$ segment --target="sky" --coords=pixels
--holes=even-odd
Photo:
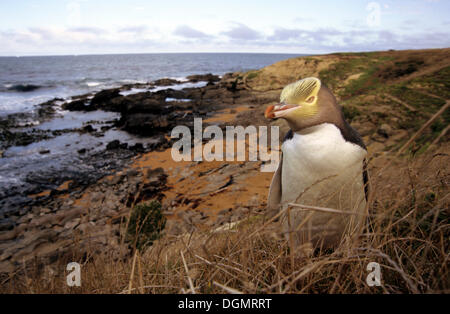
[[[242,52],[314,54],[351,51],[368,51],[394,49],[414,49],[450,47],[450,0],[388,0],[384,1],[342,0],[307,1],[293,0],[263,1],[249,0],[188,0],[156,0],[0,0],[0,56],[105,54],[114,53],[210,52]]]

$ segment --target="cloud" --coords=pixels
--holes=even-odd
[[[123,27],[118,30],[119,32],[128,33],[141,34],[147,32],[149,28],[145,25],[139,25],[135,26],[131,26]]]
[[[235,25],[229,30],[221,33],[224,35],[232,39],[241,40],[257,40],[263,38],[262,34],[254,30],[243,24],[239,23],[235,23]]]
[[[227,51],[317,53],[355,51],[371,51],[375,50],[441,48],[450,46],[450,36],[446,28],[440,28],[433,30],[420,29],[403,32],[387,29],[381,30],[370,28],[347,27],[347,31],[340,28],[320,28],[314,29],[299,27],[286,28],[280,27],[274,27],[266,33],[259,32],[243,24],[233,23],[232,27],[214,35],[205,33],[188,25],[181,25],[171,32],[163,32],[145,25],[125,26],[107,30],[102,28],[92,27],[50,28],[38,27],[16,30],[12,29],[0,31],[0,55],[58,54],[89,53],[117,53],[183,51],[189,52],[202,51],[220,52]]]
[[[180,25],[175,29],[173,33],[174,35],[186,38],[195,39],[200,39],[211,38],[212,36],[195,29],[187,25]]]
[[[301,17],[297,17],[293,19],[293,22],[296,23],[309,23],[314,21],[316,20],[310,17],[303,16]]]
[[[107,31],[101,28],[93,27],[71,27],[73,28],[69,28],[67,31],[75,33],[94,34],[102,34],[107,33]]]
[[[37,27],[30,27],[28,30],[31,36],[38,36],[40,39],[49,40],[53,39],[55,35],[54,32],[48,29]]]
[[[277,28],[279,29],[275,29],[273,33],[268,39],[272,41],[286,41],[291,39],[295,39],[299,37],[300,37],[303,32],[301,29],[293,29]]]
[[[417,27],[417,24],[418,20],[416,19],[406,19],[401,22],[401,24],[404,26],[408,26],[410,28]]]
[[[322,51],[326,52],[347,51],[366,51],[396,49],[418,49],[438,47],[448,47],[450,44],[448,33],[440,32],[427,32],[401,35],[389,30],[355,29],[348,31],[343,31],[331,28],[325,28],[313,30],[277,28],[273,32],[266,40],[273,45],[283,47],[297,47],[306,51]]]
[[[272,35],[268,37],[268,40],[277,42],[290,41],[295,41],[315,43],[319,44],[328,41],[335,39],[344,34],[343,32],[335,29],[329,28],[324,28],[315,30],[293,29],[278,28],[274,30]]]
[[[0,55],[43,55],[66,54],[114,53],[140,52],[154,51],[157,49],[164,49],[165,42],[159,38],[160,34],[156,32],[139,34],[130,36],[130,33],[122,32],[117,29],[106,30],[94,27],[74,27],[70,28],[31,28],[24,30],[12,30],[4,31],[0,30],[0,42],[2,42],[0,49]]]

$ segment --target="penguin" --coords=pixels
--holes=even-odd
[[[281,158],[269,188],[268,209],[287,209],[282,217],[283,232],[288,240],[292,240],[294,248],[306,248],[310,252],[316,248],[330,249],[335,248],[346,238],[352,240],[362,230],[368,194],[368,177],[366,163],[367,149],[360,135],[345,120],[342,109],[332,92],[318,78],[308,77],[288,85],[281,91],[280,104],[269,106],[265,112],[266,119],[285,119],[290,128],[281,146]],[[289,203],[325,208],[335,210],[335,212],[315,210],[288,206]],[[300,249],[297,253],[302,254]]]

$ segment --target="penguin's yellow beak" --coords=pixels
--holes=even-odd
[[[290,112],[300,107],[299,105],[294,105],[282,103],[275,105],[268,106],[265,112],[265,118],[268,119],[274,119],[282,117],[286,115]]]

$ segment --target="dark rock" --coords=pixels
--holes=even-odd
[[[41,88],[41,86],[30,84],[16,84],[18,85],[14,85],[8,88],[8,90],[22,92],[29,92],[37,90],[37,89]]]
[[[106,147],[107,150],[111,150],[118,149],[120,148],[120,144],[121,144],[119,140],[114,140],[110,142],[109,142]]]
[[[50,150],[43,150],[38,153],[40,154],[49,154],[50,152]]]
[[[177,84],[180,84],[181,82],[176,80],[167,78],[162,78],[164,79],[160,79],[153,82],[154,85],[159,86],[169,86]]]
[[[59,98],[55,98],[53,99],[38,105],[37,110],[38,116],[40,121],[45,120],[51,117],[52,117],[55,112],[55,108],[56,102],[64,101],[64,99]]]
[[[102,105],[101,106],[97,106],[96,109],[105,110],[103,111],[121,112],[126,111],[126,107],[128,102],[128,98],[123,96],[119,96],[119,97],[112,98],[112,99],[106,102],[102,103]]]
[[[152,135],[156,133],[161,131],[165,131],[172,128],[173,123],[169,122],[168,116],[164,116],[153,114],[144,114],[138,113],[125,116],[122,123],[124,123],[123,129],[131,133],[143,135]]]
[[[81,129],[85,132],[91,133],[95,131],[95,129],[91,126],[93,125],[87,125],[85,126]]]
[[[159,135],[156,142],[150,143],[148,144],[147,148],[151,150],[156,150],[156,149],[168,146],[170,146],[170,144],[169,142],[164,135]]]
[[[8,231],[13,230],[16,224],[12,219],[8,218],[4,219],[3,218],[0,222],[0,232],[3,231]]]
[[[0,128],[0,149],[4,149],[13,146],[25,146],[35,142],[51,138],[51,134],[48,133],[48,131],[40,130],[33,129],[32,131],[28,132],[12,132],[6,129]]]
[[[192,82],[206,81],[207,82],[215,82],[220,81],[220,80],[219,76],[209,73],[207,74],[201,74],[188,76],[187,79]]]
[[[86,101],[84,100],[78,100],[63,104],[62,107],[64,110],[75,111],[90,111],[94,109],[93,107],[89,106],[86,105]]]
[[[126,110],[125,114],[130,115],[128,114],[141,113],[147,113],[160,114],[164,112],[168,112],[170,111],[163,107],[163,102],[159,100],[155,99],[147,99],[140,101],[139,100],[135,102],[130,99],[126,99],[129,100],[126,105]]]
[[[108,103],[113,99],[117,97],[124,97],[120,95],[120,89],[107,89],[109,90],[104,90],[97,93],[93,98],[90,103],[90,107],[91,105],[97,109],[102,109],[102,107],[105,107],[107,103]]]
[[[86,153],[86,149],[84,148],[81,149],[77,151],[79,152],[77,153],[81,154],[85,154]]]
[[[133,151],[141,153],[145,152],[145,151],[144,147],[142,143],[136,143],[136,144],[132,146],[131,145],[129,149]]]
[[[159,96],[159,98],[164,100],[167,98],[183,99],[186,98],[186,94],[184,91],[180,90],[168,89],[164,89],[166,90],[161,90],[154,93],[155,96]]]

